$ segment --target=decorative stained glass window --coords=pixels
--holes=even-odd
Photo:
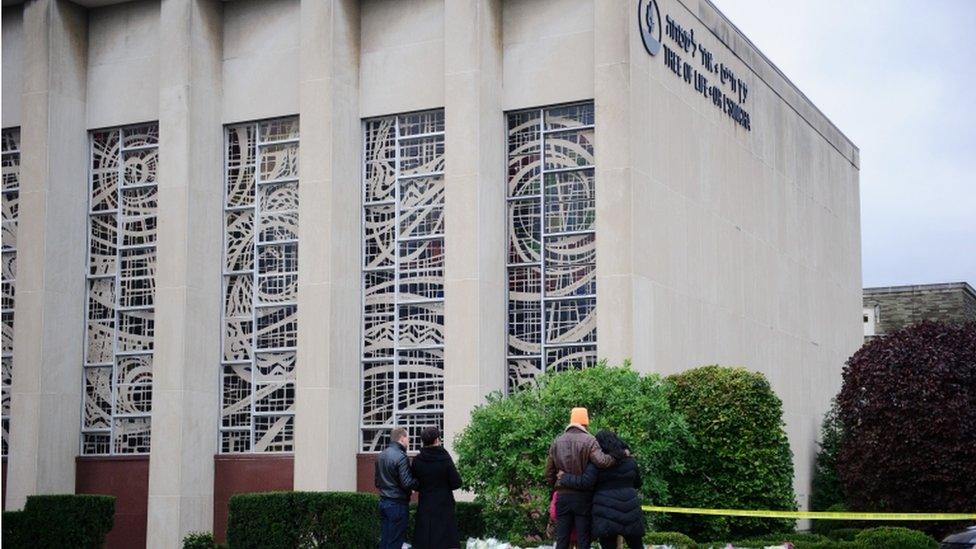
[[[2,283],[2,360],[2,456],[8,456],[8,444],[13,358],[14,302],[15,296],[17,229],[19,201],[20,167],[20,128],[2,129],[0,140],[0,156],[2,156]]]
[[[82,455],[144,454],[150,451],[155,279],[156,260],[158,124],[150,124],[92,131],[90,135],[90,187],[86,322],[86,341],[83,372]]]
[[[361,450],[366,453],[382,450],[388,442],[388,432],[394,427],[405,427],[413,438],[426,426],[443,427],[444,375],[444,117],[442,109],[367,120],[365,124],[363,187],[363,310]]]
[[[594,180],[594,112],[592,103],[583,103],[508,113],[508,383],[510,390],[530,381],[543,372],[588,367],[596,363],[595,191]]]
[[[220,452],[225,453],[265,453],[293,451],[297,330],[298,244],[298,188],[299,118],[289,117],[235,125],[226,127],[225,176],[225,214],[222,331]]]

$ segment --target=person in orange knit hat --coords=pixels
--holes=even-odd
[[[603,452],[594,436],[588,433],[589,418],[587,409],[582,407],[572,408],[569,424],[561,435],[554,440],[550,447],[545,470],[545,478],[551,488],[555,489],[556,509],[556,549],[569,549],[571,533],[575,529],[577,540],[577,547],[590,547],[590,512],[592,492],[574,489],[556,485],[558,471],[580,476],[591,462],[599,468],[606,468],[614,465],[614,459]]]

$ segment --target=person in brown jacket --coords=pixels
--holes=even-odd
[[[591,462],[599,468],[606,468],[614,465],[614,459],[602,451],[595,437],[587,432],[589,422],[587,408],[573,408],[569,425],[560,436],[556,438],[550,447],[545,470],[545,478],[551,488],[557,490],[556,511],[556,549],[568,549],[571,532],[575,527],[577,539],[577,547],[590,548],[590,512],[592,493],[588,491],[580,491],[561,486],[556,486],[558,471],[580,476]]]

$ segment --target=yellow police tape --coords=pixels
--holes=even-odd
[[[772,518],[816,519],[854,520],[914,521],[949,521],[976,520],[976,513],[887,513],[841,512],[793,511],[761,510],[689,508],[679,507],[642,506],[643,510],[647,512],[710,515],[755,517]]]

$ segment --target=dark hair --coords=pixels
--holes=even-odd
[[[618,462],[628,457],[626,452],[629,448],[625,442],[619,438],[617,434],[608,430],[600,430],[595,436],[603,452],[613,457]]]
[[[432,426],[423,429],[420,436],[424,446],[432,446],[437,439],[441,437],[441,433],[438,427]]]

